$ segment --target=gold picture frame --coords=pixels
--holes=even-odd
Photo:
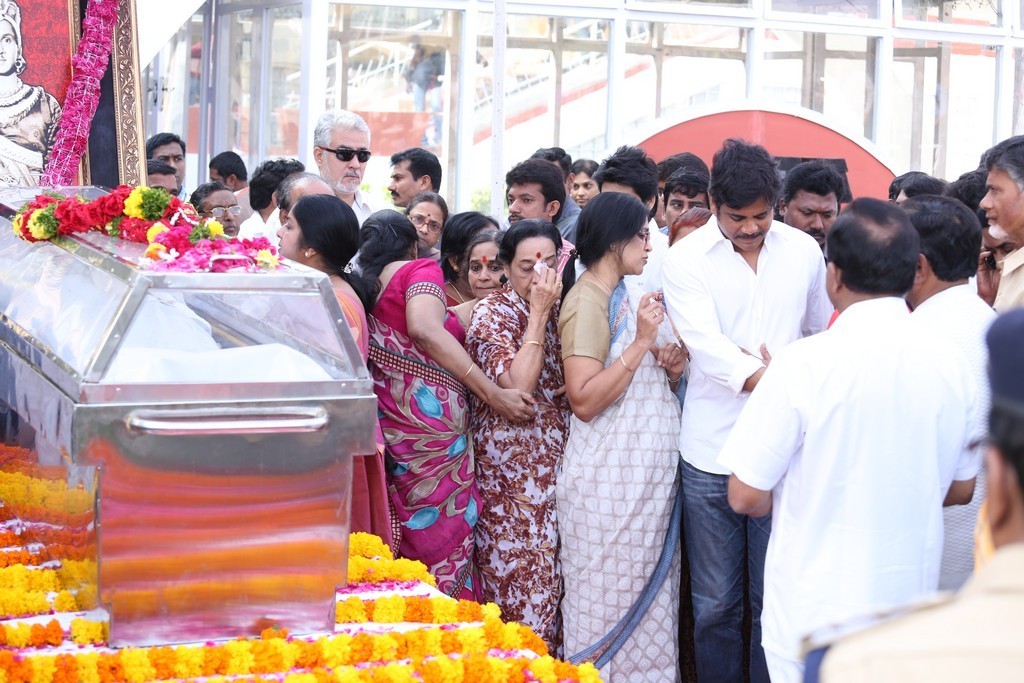
[[[117,163],[119,180],[123,184],[135,186],[144,184],[146,179],[145,137],[143,127],[141,80],[137,34],[136,4],[134,0],[120,0],[111,58],[114,98],[114,107],[117,147]]]

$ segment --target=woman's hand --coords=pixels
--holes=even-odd
[[[658,366],[664,368],[671,380],[677,381],[685,370],[687,361],[685,352],[677,343],[670,343],[663,346],[654,348],[654,352],[657,359]]]
[[[650,292],[643,295],[637,314],[636,325],[636,340],[642,342],[649,348],[654,348],[660,324],[664,321],[665,317],[664,307],[661,301],[661,294],[657,292]]]
[[[486,402],[490,408],[510,422],[522,422],[533,418],[536,414],[535,399],[525,392],[514,389],[499,389],[488,396]]]
[[[530,309],[531,315],[536,314],[546,321],[547,315],[561,293],[562,284],[555,270],[551,268],[547,268],[538,274],[538,282],[534,283],[530,292]]]

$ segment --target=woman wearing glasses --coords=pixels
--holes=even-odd
[[[352,209],[335,195],[309,195],[301,198],[291,209],[290,219],[284,223],[278,232],[281,256],[328,274],[333,290],[364,361],[368,359],[369,341],[366,309],[373,306],[373,283],[354,273],[346,273],[346,267],[359,248],[359,223]],[[384,462],[384,440],[378,424],[378,449],[374,455],[353,458],[350,530],[371,533],[380,537],[396,552],[398,547],[394,542]]]
[[[226,185],[215,181],[202,184],[191,195],[190,202],[202,218],[215,219],[223,225],[225,236],[234,237],[238,235],[240,225],[239,219],[242,209],[239,205],[234,194]]]
[[[446,308],[441,269],[435,261],[416,258],[418,235],[411,222],[396,211],[381,211],[371,215],[362,225],[359,261],[362,275],[376,282],[378,295],[370,315],[370,368],[378,400],[381,427],[385,437],[389,488],[401,536],[400,555],[425,562],[442,592],[457,598],[475,599],[479,583],[473,563],[474,529],[481,508],[475,479],[473,449],[468,432],[470,392],[512,422],[531,418],[535,413],[532,397],[523,391],[496,386],[472,360],[463,347],[465,331]]]
[[[448,208],[444,199],[434,192],[426,191],[418,194],[411,200],[407,207],[407,215],[410,221],[416,229],[418,236],[418,253],[421,258],[429,258],[435,261],[440,261],[440,252],[437,246],[448,218]]]
[[[565,595],[561,606],[566,656],[575,655],[609,634],[641,596],[641,590],[652,575],[665,542],[678,488],[678,434],[681,410],[672,393],[685,368],[685,357],[674,341],[659,294],[628,289],[623,275],[640,274],[651,250],[647,208],[634,197],[620,193],[601,193],[587,203],[577,222],[577,252],[586,269],[565,298],[559,321],[566,391],[573,415],[556,491]],[[663,582],[629,639],[601,672],[608,681],[679,680],[677,630],[680,551],[671,548]]]

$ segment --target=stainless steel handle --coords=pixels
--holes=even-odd
[[[134,411],[125,418],[126,426],[131,431],[162,435],[214,435],[237,434],[298,433],[321,431],[327,426],[329,419],[327,412],[323,407],[303,408],[212,407],[207,408],[180,410],[147,409]]]

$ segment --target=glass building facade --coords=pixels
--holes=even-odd
[[[173,130],[189,140],[189,188],[205,178],[208,158],[230,148],[240,153],[250,167],[272,155],[296,156],[312,166],[312,130],[325,108],[343,107],[361,113],[374,131],[365,185],[385,203],[390,154],[415,145],[434,150],[445,168],[444,193],[456,210],[491,209],[502,205],[504,171],[539,147],[561,145],[575,158],[600,158],[619,145],[633,143],[699,113],[753,107],[807,114],[870,148],[895,174],[917,169],[949,179],[977,166],[979,155],[994,142],[1024,130],[1024,40],[1022,0],[593,0],[586,6],[529,0],[364,0],[360,2],[257,0],[192,0],[199,8],[144,67],[143,82],[148,94],[146,133]]]

